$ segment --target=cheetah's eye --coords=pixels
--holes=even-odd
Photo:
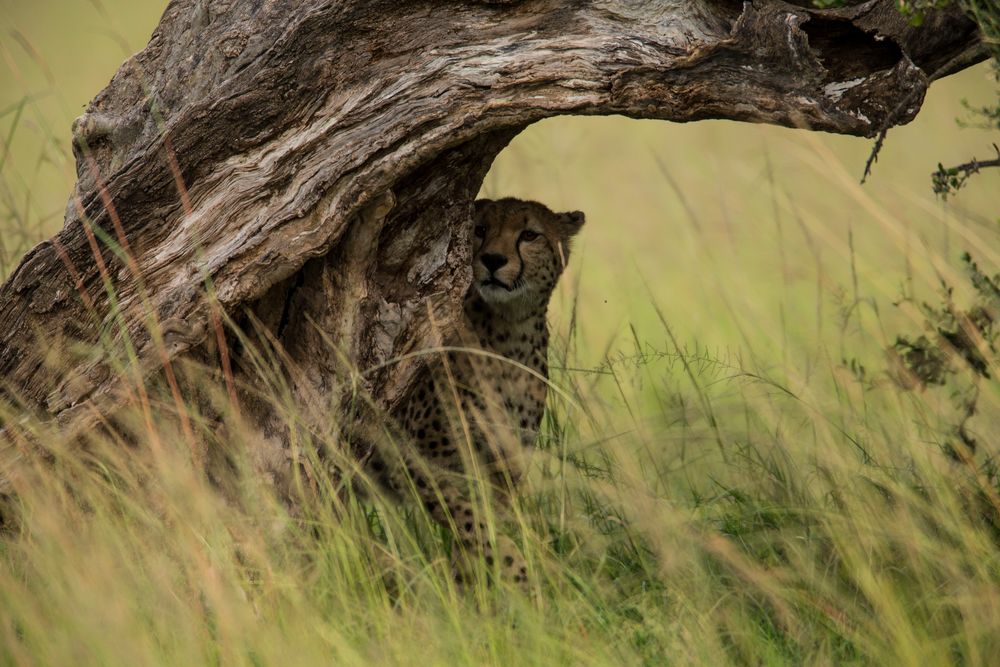
[[[532,241],[538,238],[540,236],[537,232],[530,230],[524,230],[520,236],[520,240],[528,242]]]
[[[484,224],[477,224],[474,229],[474,233],[477,238],[483,238],[485,234],[486,228]]]

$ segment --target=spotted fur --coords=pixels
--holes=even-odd
[[[411,443],[398,452],[395,466],[383,455],[372,462],[385,484],[398,491],[412,484],[431,516],[442,524],[453,525],[467,554],[481,554],[489,566],[496,563],[504,577],[524,585],[528,577],[523,555],[510,539],[500,534],[493,543],[476,499],[484,491],[470,486],[470,478],[489,478],[495,506],[503,513],[523,473],[523,454],[536,440],[546,401],[548,332],[546,314],[549,300],[569,254],[568,242],[585,221],[582,212],[556,213],[536,202],[508,198],[475,202],[473,280],[464,303],[464,326],[451,344],[460,348],[433,362],[394,416]]]

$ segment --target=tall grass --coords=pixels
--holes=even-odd
[[[996,651],[999,537],[980,500],[993,486],[943,453],[929,417],[937,413],[932,401],[845,374],[842,363],[829,364],[816,386],[792,389],[771,370],[674,346],[661,348],[636,338],[633,350],[607,356],[602,366],[588,371],[569,370],[570,355],[553,380],[566,392],[554,399],[521,513],[521,539],[535,575],[533,593],[526,596],[499,583],[458,588],[451,582],[449,537],[415,507],[355,496],[323,481],[300,495],[297,512],[290,514],[245,456],[248,433],[233,416],[222,429],[189,407],[200,441],[227,473],[208,476],[173,418],[168,389],[147,388],[158,417],[152,433],[141,414],[119,416],[118,428],[71,443],[43,427],[23,424],[12,509],[17,524],[2,541],[0,655],[10,663],[322,663],[557,663],[586,664],[862,661],[883,664],[989,664]],[[989,400],[982,440],[996,442],[996,400]],[[305,455],[336,442],[298,441]],[[298,424],[294,406],[284,407],[287,422]]]
[[[1000,441],[1000,384],[980,379],[978,412],[968,426],[979,444],[971,459],[953,456],[956,401],[974,381],[961,365],[946,386],[902,390],[887,352],[898,335],[917,335],[927,327],[919,303],[941,301],[943,280],[961,305],[974,299],[957,258],[966,249],[992,274],[999,267],[997,175],[984,173],[947,204],[934,200],[928,177],[935,164],[963,161],[990,135],[954,128],[961,96],[988,101],[992,95],[982,67],[936,84],[915,124],[892,131],[870,184],[856,184],[869,145],[859,140],[723,122],[683,126],[612,119],[557,118],[529,128],[499,157],[484,186],[484,196],[515,195],[589,213],[550,317],[557,336],[551,362],[554,391],[513,530],[532,567],[532,592],[525,595],[491,579],[484,563],[471,586],[457,587],[451,577],[452,539],[414,504],[390,502],[358,475],[363,494],[318,472],[317,451],[338,452],[337,438],[310,431],[266,353],[259,356],[260,392],[296,433],[295,448],[309,474],[292,483],[298,509],[291,511],[246,455],[254,435],[227,406],[227,388],[210,370],[177,367],[197,448],[183,431],[169,386],[148,385],[149,415],[126,411],[115,426],[72,440],[5,407],[0,417],[19,437],[0,457],[18,492],[4,510],[15,521],[0,540],[0,662],[7,664],[840,664],[994,664],[1000,648],[1000,552],[991,462]],[[6,264],[58,225],[37,212],[60,207],[71,173],[62,174],[57,197],[42,194],[24,174],[41,151],[62,151],[69,134],[42,127],[52,108],[1,115]],[[34,76],[18,55],[19,94],[25,100],[63,80],[57,64]],[[23,12],[16,26],[32,44],[52,38]],[[111,73],[106,71],[86,88],[94,92]]]

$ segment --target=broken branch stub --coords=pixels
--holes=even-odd
[[[250,312],[286,351],[293,392],[303,403],[328,400],[333,375],[344,363],[377,370],[363,376],[375,395],[389,403],[405,389],[413,363],[387,364],[390,359],[425,345],[459,318],[462,293],[468,284],[470,206],[494,157],[518,131],[541,118],[562,114],[613,114],[678,121],[725,118],[865,136],[915,116],[932,73],[945,61],[963,67],[985,57],[974,24],[952,9],[932,15],[933,36],[905,24],[889,0],[875,0],[838,10],[816,11],[774,0],[530,1],[517,2],[289,0],[250,4],[228,0],[173,0],[145,49],[128,60],[73,126],[78,178],[61,233],[32,249],[0,290],[0,374],[6,398],[69,426],[118,404],[120,381],[105,358],[70,354],[71,341],[132,345],[143,372],[153,372],[163,362],[162,342],[149,331],[169,321],[168,358],[200,344],[211,332],[207,284],[226,313]]]

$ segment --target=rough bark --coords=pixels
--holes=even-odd
[[[442,328],[456,320],[467,284],[471,203],[492,160],[515,134],[538,119],[561,114],[613,114],[678,121],[723,118],[869,136],[885,125],[907,122],[916,114],[933,74],[949,73],[984,57],[974,25],[953,10],[932,15],[929,30],[908,26],[890,0],[878,0],[824,12],[772,0],[603,0],[507,2],[360,0],[173,0],[145,49],[126,62],[73,127],[78,177],[61,233],[34,248],[0,290],[0,374],[7,400],[70,427],[119,403],[121,382],[106,357],[71,353],[70,340],[121,350],[129,341],[145,373],[212,335],[207,283],[227,315],[253,314],[287,351],[293,394],[303,402],[331,400],[332,380],[345,358],[359,369],[374,368],[431,340],[428,305]],[[413,363],[390,364],[364,377],[369,389],[385,403],[400,395]],[[157,345],[153,322],[183,322],[180,333]]]

